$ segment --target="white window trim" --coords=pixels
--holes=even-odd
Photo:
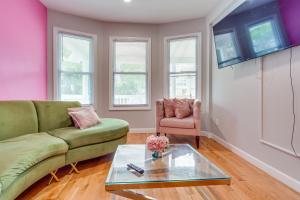
[[[120,110],[128,110],[126,111],[135,110],[151,110],[151,38],[145,37],[126,37],[110,36],[109,58],[109,110],[115,111]],[[146,60],[147,58],[147,64],[146,68],[147,72],[147,98],[146,96],[147,101],[147,105],[143,106],[133,105],[115,106],[113,103],[113,98],[114,93],[113,89],[114,81],[113,83],[114,62],[114,41],[127,41],[131,42],[138,41],[143,41],[147,42],[147,55]]]
[[[81,37],[88,37],[92,38],[92,42],[93,58],[91,59],[93,68],[91,73],[93,74],[92,77],[92,97],[91,101],[93,101],[88,105],[93,105],[97,110],[96,99],[97,96],[96,91],[96,86],[97,78],[96,74],[97,72],[96,68],[97,64],[97,35],[89,33],[82,32],[74,30],[66,29],[58,27],[53,27],[53,79],[52,77],[53,85],[53,95],[54,100],[60,100],[58,97],[58,72],[59,66],[58,59],[57,61],[59,51],[58,48],[58,41],[59,37],[58,36],[60,32]]]
[[[169,55],[168,42],[169,40],[180,39],[188,38],[192,37],[196,37],[198,38],[197,43],[197,52],[196,61],[198,65],[196,68],[196,94],[196,98],[201,100],[202,96],[202,87],[201,89],[202,83],[202,78],[201,80],[202,74],[202,70],[201,72],[202,66],[202,47],[201,49],[202,41],[202,36],[201,32],[196,32],[198,33],[193,33],[181,35],[172,36],[164,37],[164,85],[163,89],[164,97],[168,98],[169,96]]]

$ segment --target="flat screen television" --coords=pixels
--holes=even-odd
[[[300,0],[247,0],[234,10],[232,12],[213,27],[215,46],[218,64],[218,68],[222,68],[233,65],[259,57],[286,49],[295,46],[300,45]]]

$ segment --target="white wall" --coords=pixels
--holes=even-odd
[[[232,68],[217,69],[217,66],[214,48],[212,51],[208,44],[207,51],[210,56],[210,73],[207,74],[209,80],[211,121],[209,129],[218,137],[224,140],[228,143],[251,155],[256,159],[264,162],[269,169],[273,168],[273,175],[278,177],[282,175],[285,177],[283,181],[300,192],[300,160],[294,156],[261,142],[261,136],[264,132],[264,139],[289,151],[292,151],[289,143],[291,136],[292,128],[291,124],[292,116],[291,107],[292,103],[291,94],[291,89],[289,79],[289,62],[290,54],[289,50],[273,54],[260,59],[253,60],[240,64],[236,65]],[[300,95],[299,91],[300,85],[300,69],[296,68],[300,65],[300,47],[293,48],[293,72],[296,95],[296,114],[300,115]],[[222,15],[221,13],[226,9],[234,6],[237,1],[232,1],[231,6],[229,3],[221,5],[215,11],[212,15],[207,18],[207,26]],[[300,152],[300,118],[298,117],[296,123],[296,138],[295,142],[298,152]],[[210,39],[210,45],[212,44]]]
[[[107,117],[120,118],[128,121],[131,128],[155,128],[155,100],[163,98],[164,63],[163,48],[164,37],[198,32],[202,32],[204,44],[206,40],[205,25],[205,20],[201,19],[189,20],[180,22],[163,24],[161,25],[141,24],[119,23],[104,22],[76,16],[62,13],[57,11],[49,10],[48,13],[48,61],[49,99],[53,97],[52,91],[53,91],[52,85],[53,75],[52,71],[53,63],[53,26],[94,34],[98,35],[98,61],[96,64],[97,84],[96,88],[97,96],[96,107],[101,117]],[[109,36],[150,37],[152,43],[151,74],[152,80],[151,87],[152,89],[151,94],[152,108],[148,111],[109,111],[109,56]],[[203,66],[205,63],[206,53],[204,50],[203,55]]]
[[[263,125],[262,134],[262,138],[266,143],[279,148],[290,154],[294,154],[293,150],[290,143],[291,142],[293,122],[293,111],[292,92],[290,74],[290,66],[292,70],[292,75],[295,94],[295,112],[296,116],[294,144],[296,152],[300,155],[300,121],[298,117],[300,114],[300,67],[300,47],[296,47],[276,54],[273,56],[268,56],[264,58],[263,67],[263,77],[262,86],[263,90],[262,97]],[[291,58],[293,62],[289,62]]]

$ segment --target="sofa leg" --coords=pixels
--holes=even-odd
[[[199,148],[200,144],[200,136],[196,136],[196,142],[197,150]]]
[[[50,172],[51,177],[49,182],[48,185],[50,185],[53,179],[57,182],[59,182],[60,181],[58,177],[57,178],[56,174],[58,170],[59,169],[56,170],[52,172]]]
[[[79,174],[79,171],[76,167],[76,166],[78,163],[77,161],[76,163],[72,163],[70,164],[71,168],[70,172],[68,173],[71,174],[74,170],[75,172],[75,173]]]
[[[160,133],[158,132],[155,134],[158,136],[160,136]]]

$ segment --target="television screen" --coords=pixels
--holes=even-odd
[[[292,47],[300,44],[300,0],[247,0],[222,20],[213,27],[215,45],[218,64],[219,68],[229,66],[265,55]]]

